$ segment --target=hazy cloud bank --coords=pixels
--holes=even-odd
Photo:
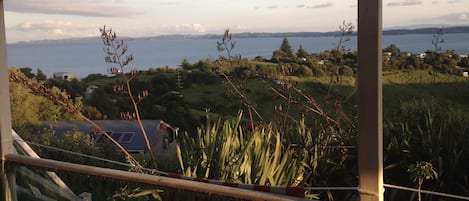
[[[128,9],[124,6],[119,5],[121,1],[108,1],[100,0],[96,1],[88,0],[17,0],[5,0],[5,8],[7,11],[25,13],[53,14],[74,15],[79,16],[102,17],[127,17],[140,14],[139,12],[132,10]]]

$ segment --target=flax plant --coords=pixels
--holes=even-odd
[[[415,163],[422,161],[433,164],[431,171],[427,171],[434,180],[430,182],[426,182],[425,188],[459,195],[463,195],[469,193],[469,174],[467,170],[469,167],[469,137],[468,117],[464,112],[440,103],[434,99],[429,100],[418,100],[403,102],[398,113],[390,115],[383,128],[384,135],[385,155],[384,161],[385,167],[385,182],[390,183],[409,186],[416,182],[421,182],[420,178],[425,175],[416,175],[418,169]],[[398,193],[392,196],[399,196]],[[436,178],[434,173],[438,173]]]
[[[290,147],[285,147],[280,136],[270,124],[264,127],[259,126],[253,131],[245,131],[240,124],[242,117],[241,112],[236,119],[223,122],[219,120],[213,124],[208,121],[206,127],[198,129],[197,136],[194,138],[187,135],[180,139],[177,152],[182,172],[187,176],[216,179],[241,183],[267,185],[296,186],[301,185],[305,174],[303,163],[300,158],[295,157],[296,153],[294,149]]]
[[[124,80],[124,84],[118,84],[114,86],[114,92],[124,94],[128,96],[130,100],[133,111],[131,112],[121,112],[121,119],[136,120],[142,133],[145,140],[146,148],[150,154],[152,163],[154,169],[158,169],[157,163],[153,152],[151,146],[148,136],[141,120],[141,116],[139,110],[138,104],[148,95],[148,91],[144,90],[136,94],[132,90],[130,83],[138,74],[138,71],[135,69],[131,69],[129,74],[125,71],[134,58],[133,54],[127,54],[128,47],[123,40],[118,40],[116,33],[111,30],[113,29],[108,29],[104,26],[103,28],[100,28],[101,38],[105,47],[104,51],[106,54],[105,59],[106,63],[113,65],[108,69],[108,72],[114,75],[119,76]]]

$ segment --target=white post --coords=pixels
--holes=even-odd
[[[14,182],[14,175],[8,174],[5,170],[5,155],[13,152],[13,142],[11,134],[11,117],[10,104],[9,85],[7,60],[6,47],[6,39],[4,17],[3,0],[0,0],[0,143],[1,169],[2,191],[1,199],[8,201],[13,200],[15,196],[10,187],[14,188],[15,183]]]
[[[382,46],[382,0],[358,0],[358,65],[359,115],[359,135],[358,144],[360,199],[362,201],[384,201],[383,173],[383,148],[382,125]]]

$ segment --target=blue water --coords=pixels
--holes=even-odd
[[[38,67],[50,77],[55,72],[71,72],[81,77],[94,73],[107,74],[106,69],[110,66],[104,62],[103,46],[100,39],[83,41],[53,42],[38,44],[7,44],[8,66],[31,67],[35,73]],[[208,58],[215,59],[220,55],[216,48],[216,39],[160,39],[146,40],[140,39],[126,41],[129,47],[129,51],[133,53],[135,58],[130,67],[145,70],[151,68],[164,66],[175,67],[181,64],[183,59],[187,59],[192,63]],[[272,52],[280,47],[283,38],[241,38],[236,40],[236,46],[232,53],[248,58],[260,57],[271,58]],[[433,49],[432,41],[433,37],[431,34],[418,34],[414,35],[401,35],[383,36],[383,48],[395,43],[403,51],[418,53]],[[288,37],[291,46],[296,51],[300,44],[310,53],[317,53],[334,48],[339,38],[335,37]],[[448,34],[444,35],[445,42],[440,44],[443,50],[456,50],[457,53],[465,55],[469,54],[469,33],[463,34]],[[346,48],[356,50],[357,42],[355,36],[349,42],[345,43]]]

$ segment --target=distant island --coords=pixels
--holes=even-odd
[[[337,31],[331,31],[327,32],[285,32],[273,33],[253,32],[233,33],[233,38],[250,38],[273,37],[326,37],[339,36],[341,32]],[[165,35],[146,37],[121,37],[122,39],[127,40],[141,40],[164,39],[219,39],[223,36],[220,34],[207,34],[203,35],[183,34],[173,34],[169,35]],[[434,34],[438,32],[441,28],[434,28],[399,29],[395,29],[383,30],[383,35],[397,35],[420,34]],[[17,42],[17,44],[28,43],[42,43],[73,42],[77,42],[89,40],[95,40],[100,37],[89,37],[87,38],[73,38],[69,39],[49,40],[42,40],[22,42]],[[445,34],[458,33],[469,33],[469,26],[454,26],[452,27],[444,27],[443,29]],[[352,34],[356,35],[356,31]]]
[[[248,38],[271,37],[328,37],[341,35],[339,31],[331,31],[329,32],[285,32],[273,33],[253,32],[233,33],[233,38]],[[193,35],[189,34],[175,34],[173,35],[165,35],[149,37],[143,37],[137,39],[218,39],[223,36],[219,34]],[[395,35],[418,34],[434,34],[438,32],[441,28],[419,28],[417,29],[398,29],[384,30],[382,35]],[[453,27],[447,27],[443,28],[444,33],[469,33],[469,26],[457,26]],[[356,32],[353,33],[356,35]]]

